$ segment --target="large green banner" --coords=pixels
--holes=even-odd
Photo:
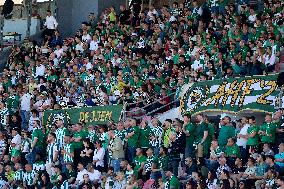
[[[278,75],[257,76],[249,77],[233,78],[218,80],[199,82],[193,84],[181,99],[181,105],[182,113],[188,112],[192,114],[195,114],[208,111],[222,111],[234,113],[238,113],[245,110],[250,110],[262,112],[274,112],[274,108],[276,97],[279,93],[276,89],[277,89],[277,81]]]
[[[83,121],[88,125],[105,124],[109,121],[111,120],[115,122],[118,122],[120,117],[123,106],[121,105],[115,105],[113,106],[101,106],[91,107],[73,108],[57,110],[50,110],[44,111],[43,120],[43,124],[46,125],[50,125],[54,124],[56,120],[61,119],[67,124],[75,124],[79,122]]]

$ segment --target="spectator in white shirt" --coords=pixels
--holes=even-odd
[[[45,67],[41,62],[37,61],[36,65],[37,63],[35,75],[36,77],[43,76],[44,76],[45,72]]]
[[[93,168],[95,167],[91,164],[88,164],[87,167],[87,169],[90,181],[94,183],[96,183],[100,182],[101,177],[101,173],[97,170]]]
[[[152,4],[151,6],[150,4],[149,8],[149,12],[148,10],[147,16],[148,16],[150,20],[155,20],[155,17],[158,16],[158,13]]]
[[[13,147],[15,151],[16,150],[20,152],[20,148],[21,144],[22,140],[21,142],[21,137],[18,133],[18,128],[14,128],[12,129],[12,133],[11,133],[13,138],[12,139],[10,143],[10,145],[12,148],[13,150]],[[19,161],[20,159],[20,154],[19,152],[19,156],[16,156],[16,155],[12,157],[12,161],[15,162]]]
[[[56,61],[53,59],[57,59],[57,63],[59,58],[60,59],[64,51],[61,45],[57,45],[56,47],[56,51],[55,49],[54,54],[57,56],[52,59],[54,63]],[[52,52],[51,54],[53,54]]]
[[[266,72],[273,72],[271,71],[275,70],[276,57],[275,54],[272,54],[271,48],[267,48],[265,54],[263,56],[263,62],[266,66]]]
[[[44,27],[45,25],[46,29],[43,33],[43,37],[48,36],[52,36],[55,30],[56,28],[57,30],[58,23],[54,16],[51,15],[51,11],[49,10],[47,10],[47,14],[45,24],[44,22]]]
[[[99,42],[97,35],[94,35],[92,41],[90,42],[90,46],[89,50],[94,51],[95,51],[100,47],[98,46]]]
[[[23,87],[23,92],[20,98],[20,112],[22,121],[21,126],[21,127],[23,130],[27,130],[28,129],[28,125],[30,116],[29,114],[30,114],[31,101],[32,97],[28,92],[28,87]]]
[[[88,174],[88,172],[84,167],[84,165],[80,162],[77,167],[78,171],[75,183],[74,185],[76,186],[77,185],[83,183],[84,179],[83,175],[84,176],[86,174]]]
[[[241,155],[243,158],[247,157],[247,152],[246,154],[247,150],[246,147],[248,138],[248,134],[247,131],[250,125],[248,123],[248,118],[246,117],[242,117],[241,122],[242,129],[241,127],[239,134],[237,136],[237,140],[236,144],[238,145],[240,149]]]
[[[100,141],[97,141],[95,145],[96,147],[95,152],[94,150],[93,163],[94,163],[97,170],[101,172],[103,167],[104,167],[104,159],[105,151],[103,147],[102,149],[102,145]]]
[[[122,68],[121,67],[121,65],[122,59],[118,57],[120,56],[116,53],[114,53],[114,56],[111,61],[113,66],[116,67]]]
[[[83,44],[80,37],[76,36],[75,40],[76,44],[75,50],[78,51],[80,51],[80,53],[83,53],[84,49],[83,48]]]
[[[82,40],[83,42],[90,43],[90,42],[92,39],[92,37],[88,34],[87,30],[85,30],[83,31]]]
[[[249,22],[251,23],[255,23],[255,22],[257,18],[257,14],[255,13],[253,9],[250,9],[250,14],[248,18]]]
[[[31,132],[33,131],[34,127],[34,123],[36,120],[40,121],[40,119],[39,119],[37,110],[32,110],[31,113],[31,115],[29,119],[28,131]],[[41,128],[41,125],[40,126]]]

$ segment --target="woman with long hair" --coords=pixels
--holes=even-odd
[[[92,160],[94,152],[94,147],[93,143],[90,142],[90,139],[86,138],[88,139],[84,139],[83,142],[84,147],[81,151],[80,156],[81,157],[81,161],[85,167],[89,162],[92,162]]]

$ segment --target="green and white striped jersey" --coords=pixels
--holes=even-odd
[[[56,142],[58,145],[58,146],[60,150],[63,146],[64,144],[64,137],[68,131],[67,128],[63,127],[62,128],[58,128],[55,133],[56,135]]]
[[[25,172],[23,178],[23,179],[26,184],[26,185],[30,186],[33,185],[34,179],[35,181],[36,173],[34,170],[30,172]]]
[[[0,123],[5,126],[6,124],[7,126],[7,117],[9,114],[9,112],[7,108],[4,108],[0,110]]]
[[[21,169],[17,171],[15,171],[14,176],[14,181],[23,181],[24,173],[25,172]]]
[[[47,159],[47,163],[53,163],[55,153],[59,151],[58,149],[58,145],[55,143],[49,143],[47,147],[47,152],[48,154]],[[57,158],[58,160],[58,157]]]
[[[38,161],[40,162],[35,162],[33,165],[33,170],[37,172],[38,173],[40,171],[44,171],[45,169],[45,163],[42,161]]]
[[[65,144],[63,145],[63,149],[68,153],[74,153],[74,148],[72,144],[73,143],[68,143],[70,144]],[[64,153],[63,158],[64,163],[71,162],[73,162],[73,157],[67,154],[65,154]]]
[[[66,179],[62,184],[60,188],[61,189],[70,189],[71,187]]]
[[[99,139],[98,138],[97,134],[95,130],[91,130],[93,131],[88,131],[88,137],[92,143],[93,143],[97,142],[95,141]]]

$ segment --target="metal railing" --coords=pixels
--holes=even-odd
[[[150,99],[147,99],[140,101],[132,103],[129,103],[125,102],[124,105],[122,117],[124,122],[127,118],[133,118],[141,120],[143,117],[148,116],[154,115],[158,113],[164,113],[162,112],[158,112],[169,107],[169,109],[177,102],[180,100],[175,99],[175,91],[167,96],[162,98],[156,99],[155,98],[153,102],[150,103],[145,105],[144,104]],[[165,98],[170,98],[171,100],[169,103],[155,107],[159,102],[160,101],[167,99]],[[144,106],[139,106],[139,104],[143,104]],[[153,106],[153,110],[152,108]]]

